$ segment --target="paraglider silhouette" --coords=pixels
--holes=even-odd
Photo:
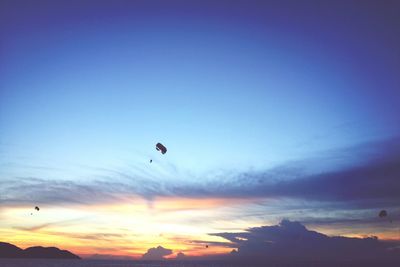
[[[379,217],[383,219],[384,218],[388,217],[388,214],[386,210],[381,210],[378,215]],[[389,220],[392,224],[392,220],[390,219]]]
[[[381,219],[389,218],[388,219],[391,224],[392,222],[393,224],[393,220],[386,210],[381,210],[378,215]],[[400,239],[400,228],[398,228],[399,237]]]
[[[162,144],[161,143],[157,143],[156,146],[156,150],[162,152],[160,153],[165,154],[167,152],[167,148]],[[151,159],[148,161],[151,163],[154,161]]]
[[[209,248],[209,246],[207,245],[204,247]]]
[[[156,150],[162,152],[160,153],[165,154],[167,152],[167,148],[163,145],[161,143],[157,143],[156,146]]]
[[[37,211],[39,211],[41,209],[37,206],[36,206],[33,208]],[[31,214],[32,215],[33,215],[32,211]]]
[[[379,217],[382,218],[387,216],[387,211],[385,210],[381,210],[379,213]]]

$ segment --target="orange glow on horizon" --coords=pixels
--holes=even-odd
[[[152,247],[162,246],[174,252],[166,258],[175,258],[177,253],[182,252],[190,256],[216,255],[229,253],[233,249],[219,244],[217,242],[229,242],[221,237],[209,235],[209,233],[242,231],[250,227],[273,224],[265,221],[257,221],[248,216],[245,221],[240,217],[234,218],[230,217],[233,211],[245,209],[257,204],[258,199],[188,198],[168,197],[158,198],[151,201],[132,196],[119,203],[110,203],[94,205],[74,205],[58,207],[43,205],[40,211],[30,216],[31,208],[25,205],[5,207],[1,210],[0,236],[2,241],[11,243],[22,248],[33,246],[55,246],[85,257],[96,254],[133,257],[138,259]],[[396,231],[390,229],[376,232],[369,228],[340,230],[317,227],[310,228],[328,235],[340,235],[350,237],[362,237],[375,235],[382,239],[400,239],[400,234]],[[212,244],[205,248],[208,241]]]
[[[102,254],[140,258],[150,248],[160,246],[171,249],[175,252],[167,257],[174,258],[178,252],[183,252],[188,255],[194,256],[227,253],[232,249],[216,245],[211,246],[206,249],[200,244],[192,243],[191,240],[216,241],[227,241],[219,237],[207,235],[215,231],[211,223],[207,223],[207,218],[217,217],[224,209],[234,206],[250,203],[255,200],[230,199],[214,198],[208,199],[178,198],[168,197],[158,198],[150,202],[138,197],[124,198],[123,203],[111,203],[95,205],[73,205],[60,207],[42,206],[40,212],[30,215],[30,207],[25,205],[21,206],[8,207],[2,210],[2,215],[5,219],[0,228],[0,235],[2,240],[24,248],[32,246],[53,246],[69,250],[78,255]],[[236,228],[243,228],[239,224]]]

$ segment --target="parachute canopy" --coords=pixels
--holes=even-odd
[[[163,145],[161,143],[157,143],[156,146],[156,150],[161,151],[162,154],[165,154],[167,152],[167,148]]]
[[[387,217],[387,211],[385,210],[381,210],[379,213],[379,217],[382,218]]]

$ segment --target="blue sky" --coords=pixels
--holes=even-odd
[[[217,3],[194,3],[190,5],[175,3],[168,5],[123,3],[90,5],[90,0],[87,4],[55,5],[44,2],[36,6],[5,3],[10,10],[3,19],[2,118],[2,145],[13,144],[31,152],[34,157],[41,155],[79,162],[114,161],[121,157],[128,161],[131,152],[148,153],[153,152],[154,142],[163,141],[170,149],[168,160],[179,166],[196,171],[207,171],[217,168],[264,168],[289,159],[310,156],[317,150],[326,150],[368,140],[397,134],[398,92],[394,88],[398,79],[394,70],[397,63],[389,57],[394,51],[387,51],[393,45],[384,41],[389,33],[377,32],[388,21],[378,21],[380,14],[371,14],[367,4],[344,9],[343,21],[335,22],[336,17],[320,20],[328,7],[321,7],[320,13],[314,13],[316,6],[306,5],[292,15],[272,12],[284,10],[284,5],[271,4]],[[2,149],[15,155],[16,149],[12,146]],[[368,53],[367,64],[357,60]],[[346,19],[355,20],[350,26],[346,28]],[[369,20],[375,20],[381,24],[376,25]]]
[[[388,146],[397,148],[400,131],[400,53],[399,4],[394,1],[385,1],[389,7],[374,1],[341,1],[333,3],[310,1],[299,3],[295,1],[193,1],[189,2],[175,1],[40,1],[34,4],[27,1],[1,1],[0,98],[0,179],[11,181],[31,178],[97,186],[95,182],[109,176],[114,183],[129,183],[132,177],[140,177],[132,193],[150,198],[158,194],[153,187],[148,193],[147,183],[164,183],[173,188],[186,188],[180,195],[198,196],[209,190],[203,197],[224,197],[225,193],[214,189],[210,184],[222,182],[219,186],[235,191],[240,186],[254,188],[253,180],[237,178],[268,173],[265,183],[286,177],[305,178],[312,174],[346,171],[360,166],[369,166],[372,160],[383,161],[394,154],[381,152]],[[162,156],[154,148],[159,141],[168,147],[168,153]],[[239,196],[250,198],[255,191],[249,190]],[[331,198],[339,198],[341,193],[333,189]],[[306,193],[300,193],[302,199],[310,196]],[[10,192],[9,199],[17,199]]]

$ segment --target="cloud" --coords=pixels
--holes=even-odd
[[[395,259],[400,260],[400,252],[393,249],[397,244],[380,241],[376,237],[360,238],[352,238],[337,236],[330,237],[321,233],[308,230],[305,226],[300,223],[287,220],[282,220],[278,225],[257,227],[247,229],[247,231],[238,233],[228,233],[230,232],[211,234],[228,240],[237,247],[237,251],[229,255],[238,259],[258,261],[267,260],[282,260],[333,261],[331,260],[340,261],[390,259]]]
[[[171,255],[174,252],[170,249],[168,249],[161,247],[163,246],[159,246],[157,247],[148,249],[148,250],[142,257],[143,260],[163,260],[165,256]]]
[[[15,204],[29,204],[33,203],[42,204],[60,204],[64,203],[75,204],[81,204],[99,201],[104,201],[104,202],[117,199],[118,194],[114,194],[115,190],[106,187],[100,188],[97,186],[90,184],[83,184],[65,180],[49,180],[33,177],[17,177],[13,179],[4,179],[0,181],[0,203]]]
[[[372,142],[340,150],[324,152],[316,158],[295,162],[290,162],[269,170],[253,172],[248,172],[233,174],[214,178],[211,183],[184,186],[178,190],[174,189],[172,194],[185,196],[198,197],[245,198],[268,198],[272,199],[287,198],[319,202],[345,209],[397,207],[400,200],[400,178],[400,138],[376,142]]]
[[[56,224],[52,223],[44,223],[46,224],[41,224],[36,226],[30,227],[15,227],[13,228],[19,230],[23,231],[27,231],[32,232],[38,231],[45,228]]]
[[[309,201],[325,202],[333,205],[342,204],[342,208],[354,209],[359,208],[397,207],[400,200],[400,179],[400,138],[377,142],[367,143],[358,146],[323,153],[316,158],[294,162],[290,162],[268,170],[238,173],[226,172],[211,175],[206,180],[199,177],[185,177],[185,179],[170,179],[166,180],[142,173],[132,173],[128,170],[109,170],[102,168],[102,175],[97,176],[96,180],[89,180],[85,183],[65,180],[49,180],[32,177],[3,178],[0,182],[0,203],[12,205],[29,203],[70,204],[79,204],[117,202],[122,200],[126,196],[141,196],[150,201],[158,197],[212,198],[233,199],[266,198],[274,199],[283,198],[301,199]],[[364,159],[353,163],[355,157]],[[178,177],[182,174],[175,173]]]
[[[23,231],[27,231],[32,232],[39,231],[41,230],[52,226],[69,225],[72,223],[78,222],[83,219],[85,218],[84,217],[78,218],[67,220],[58,221],[46,223],[30,227],[22,227],[16,226],[12,228]]]
[[[178,260],[182,260],[186,258],[186,255],[182,252],[178,252],[180,253],[177,253],[176,259]]]
[[[230,197],[258,196],[271,198],[284,197],[323,201],[336,201],[379,200],[383,202],[398,203],[400,186],[400,146],[400,139],[395,139],[377,143],[369,143],[359,146],[331,152],[329,157],[325,155],[317,158],[300,162],[292,162],[267,171],[243,173],[238,174],[222,186],[211,187],[208,191],[215,190],[216,195]],[[344,160],[349,160],[357,155],[362,156],[369,159],[353,165],[327,171],[319,170],[308,174],[307,169],[317,169],[317,165],[325,165],[324,161],[334,161],[335,157]]]

